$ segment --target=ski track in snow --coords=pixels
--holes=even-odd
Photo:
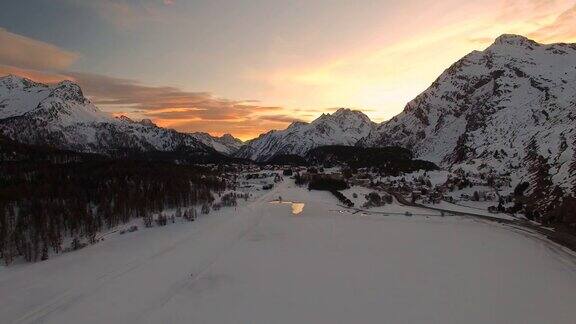
[[[290,180],[277,185],[275,189],[236,209],[228,208],[201,218],[197,222],[180,224],[113,237],[99,244],[43,262],[0,269],[0,320],[7,323],[192,323],[384,323],[463,323],[574,323],[576,280],[574,257],[563,249],[536,234],[497,224],[457,217],[416,217],[364,215],[338,212],[337,201],[326,192],[312,192],[295,187]],[[292,216],[289,205],[268,204],[280,195],[287,200],[305,202],[306,206],[301,214]],[[405,206],[389,205],[400,213]]]

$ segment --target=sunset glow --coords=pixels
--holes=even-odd
[[[229,133],[246,140],[272,129],[282,129],[294,120],[310,121],[322,113],[334,111],[338,106],[362,109],[375,121],[387,120],[402,111],[405,104],[430,85],[438,75],[461,57],[474,50],[483,50],[498,36],[504,33],[520,34],[544,43],[576,41],[576,7],[574,1],[552,0],[491,0],[473,3],[450,0],[430,3],[425,1],[368,1],[351,12],[347,1],[270,1],[265,3],[244,5],[236,2],[217,8],[208,1],[130,1],[110,0],[94,2],[71,0],[45,2],[46,15],[35,23],[40,25],[44,19],[53,19],[48,30],[40,30],[33,23],[10,19],[10,10],[19,11],[19,3],[3,4],[10,9],[0,12],[0,74],[17,74],[48,83],[71,78],[80,83],[88,96],[103,110],[137,119],[149,118],[159,125],[185,131],[200,131],[218,135]],[[58,12],[63,9],[75,12],[79,18],[58,23]],[[276,19],[267,19],[272,13]]]

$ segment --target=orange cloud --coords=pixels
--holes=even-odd
[[[12,74],[12,75],[16,75],[44,83],[55,83],[63,80],[70,79],[70,77],[62,74],[46,72],[39,71],[19,68],[17,67],[2,65],[0,65],[0,76]]]
[[[297,121],[303,121],[299,118],[295,118],[297,117],[281,114],[279,115],[268,115],[260,116],[259,119],[263,121],[281,123],[291,123]]]
[[[576,41],[576,4],[574,6],[560,14],[552,23],[548,24],[529,34],[530,37],[546,42],[571,42]]]
[[[0,64],[24,69],[41,70],[58,70],[67,68],[79,58],[78,54],[60,48],[56,46],[7,31],[6,29],[0,28]]]
[[[233,134],[234,136],[243,140],[248,140],[256,137],[260,134],[270,131],[272,129],[285,129],[290,124],[287,122],[281,122],[267,121],[257,118],[241,120],[239,121],[231,121],[209,122],[202,120],[191,119],[189,120],[184,119],[184,120],[173,119],[169,120],[161,119],[154,119],[154,122],[159,126],[171,128],[186,132],[205,132],[215,136],[221,136],[227,133]]]
[[[229,133],[244,139],[252,138],[272,128],[283,128],[296,118],[289,118],[285,115],[270,115],[274,113],[285,111],[282,107],[259,105],[257,100],[234,100],[218,97],[208,92],[197,92],[185,91],[174,87],[152,86],[143,85],[135,81],[88,73],[67,73],[79,83],[93,102],[111,112],[122,111],[125,115],[135,118],[150,118],[160,126],[170,127],[182,131],[202,131],[217,135]]]

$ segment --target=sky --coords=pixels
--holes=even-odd
[[[440,0],[433,1],[415,0],[194,0],[21,0],[1,2],[0,7],[0,75],[15,74],[43,82],[56,82],[68,78],[79,83],[88,97],[103,110],[118,115],[123,114],[135,119],[150,118],[159,125],[187,132],[201,131],[216,135],[228,133],[245,140],[272,129],[283,129],[295,120],[310,121],[322,114],[344,107],[361,110],[376,122],[388,120],[403,110],[404,105],[425,89],[450,65],[471,51],[485,49],[498,36],[505,33],[522,35],[543,43],[576,42],[576,1],[556,0],[494,0],[472,1]]]

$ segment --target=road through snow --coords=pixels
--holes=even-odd
[[[552,243],[513,231],[501,225],[456,217],[423,217],[383,216],[339,213],[336,200],[327,192],[312,192],[295,187],[289,179],[271,191],[236,209],[230,208],[202,218],[197,222],[180,224],[118,236],[82,250],[34,264],[22,264],[0,270],[0,322],[93,323],[541,323],[573,323],[576,319],[576,267],[571,256]],[[293,216],[289,205],[268,203],[280,196],[285,200],[305,202],[304,212]],[[402,205],[389,206],[402,211]]]

